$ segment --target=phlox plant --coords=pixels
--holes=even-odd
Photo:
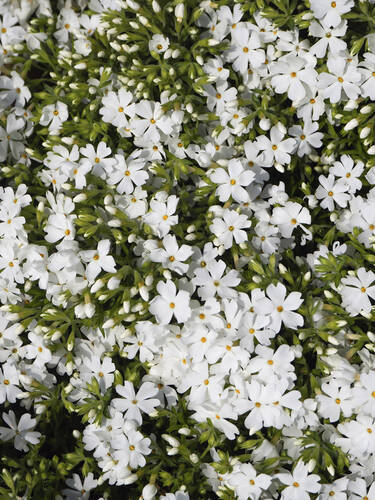
[[[375,500],[375,178],[375,0],[0,0],[0,498],[6,500],[215,500]]]

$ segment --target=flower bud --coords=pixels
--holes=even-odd
[[[355,118],[354,118],[348,122],[345,126],[344,129],[345,131],[349,131],[357,127],[359,124],[358,120]]]
[[[174,12],[177,22],[182,22],[184,15],[184,4],[182,3],[180,3],[176,5]]]

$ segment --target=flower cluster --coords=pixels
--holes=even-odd
[[[0,383],[2,463],[0,498],[55,499],[119,498],[180,500],[217,498],[246,500],[371,499],[375,493],[375,335],[371,330],[375,315],[375,52],[375,1],[203,0],[0,0],[0,169]]]

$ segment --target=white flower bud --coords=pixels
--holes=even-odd
[[[338,218],[338,215],[335,213],[331,213],[330,216],[330,220],[331,222],[335,222]]]
[[[370,147],[367,151],[368,154],[370,155],[374,155],[375,153],[375,147],[374,145]]]
[[[177,449],[179,448],[173,448],[173,447],[171,448],[167,447],[167,455],[171,456],[176,455],[177,455],[179,450]]]
[[[183,427],[178,430],[178,432],[179,434],[187,436],[191,434],[191,432],[189,428]]]
[[[177,22],[182,22],[184,15],[184,4],[182,3],[178,3],[180,4],[177,4],[174,10],[174,13],[177,20]]]
[[[56,331],[51,337],[51,341],[54,342],[55,342],[61,338],[62,334],[62,332],[60,331]]]
[[[303,278],[304,281],[309,281],[311,278],[311,272],[309,271],[307,272],[306,272]]]
[[[164,270],[163,273],[164,278],[168,280],[171,280],[172,278],[171,272],[168,270]]]
[[[279,263],[278,267],[281,274],[286,274],[287,272],[287,268],[281,263]]]
[[[101,279],[99,279],[95,281],[95,282],[91,287],[90,291],[92,292],[90,293],[94,293],[102,288],[105,284],[105,282]]]
[[[156,0],[153,0],[152,3],[152,7],[155,13],[160,13],[161,11],[161,10],[160,6]]]
[[[140,22],[145,26],[149,26],[149,22],[147,18],[141,15],[138,16]]]
[[[335,470],[332,464],[328,466],[327,469],[331,476],[334,476],[335,472]]]
[[[192,234],[189,234],[184,238],[188,241],[192,241],[196,239],[196,234],[194,233],[190,233]]]
[[[108,282],[107,286],[109,290],[115,290],[117,288],[121,281],[119,278],[115,277],[111,277]]]
[[[371,131],[371,127],[366,126],[366,127],[363,128],[360,132],[360,138],[363,139],[367,138]]]
[[[157,489],[155,485],[153,484],[148,484],[143,488],[142,493],[141,499],[144,500],[153,500],[155,497],[157,493]]]
[[[371,112],[372,110],[372,106],[370,105],[365,105],[365,106],[361,108],[360,113],[363,114],[367,114]]]
[[[105,329],[108,328],[112,328],[114,325],[115,324],[113,319],[110,319],[106,321],[103,325],[104,330]]]
[[[189,458],[190,458],[191,462],[195,464],[198,463],[199,459],[200,458],[196,455],[198,454],[192,453],[194,454],[191,454]]]
[[[197,55],[196,58],[197,63],[202,66],[203,66],[204,62],[203,58],[201,57],[203,56]]]
[[[41,415],[46,409],[46,406],[40,404],[35,407],[35,412],[37,415]]]
[[[327,356],[328,355],[333,355],[337,353],[337,349],[332,347],[328,347],[330,348],[327,348],[325,352]]]
[[[85,201],[86,201],[87,197],[87,195],[83,193],[81,193],[79,194],[73,198],[73,202],[78,203]]]
[[[358,102],[355,100],[350,99],[345,105],[343,109],[346,111],[351,111],[358,108]],[[341,114],[340,119],[342,116]],[[337,115],[336,115],[337,117],[339,116]]]
[[[132,474],[123,480],[125,485],[131,484],[135,482],[139,479],[137,474],[133,473],[135,474]]]
[[[354,118],[348,122],[345,126],[344,129],[345,131],[349,131],[357,127],[359,124],[358,120],[355,118]]]
[[[108,226],[111,227],[117,228],[122,226],[122,223],[120,219],[115,219],[117,218],[113,219],[108,222]]]
[[[166,434],[162,434],[162,438],[166,441],[173,447],[177,448],[180,446],[180,442],[177,439],[170,435]]]

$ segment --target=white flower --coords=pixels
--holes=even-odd
[[[300,100],[304,98],[306,94],[306,87],[313,87],[316,83],[317,72],[310,66],[306,67],[307,62],[302,58],[289,55],[281,61],[276,62],[271,65],[270,71],[272,75],[271,83],[277,93],[281,93],[288,92],[289,99],[294,100]]]
[[[170,279],[165,282],[159,281],[157,288],[159,295],[154,298],[150,303],[149,310],[156,318],[159,324],[168,324],[171,320],[174,315],[177,321],[178,322],[185,322],[190,317],[191,311],[189,303],[190,303],[190,296],[188,292],[184,290],[177,291],[175,284]]]
[[[326,208],[331,211],[333,211],[335,207],[335,202],[341,207],[345,207],[350,199],[350,195],[347,193],[348,189],[347,185],[341,182],[336,182],[333,174],[329,174],[328,178],[322,175],[319,178],[320,186],[316,189],[315,195],[318,200],[322,200],[320,204],[322,208]]]
[[[63,122],[65,122],[68,118],[68,108],[66,104],[59,101],[54,104],[48,105],[43,108],[40,120],[40,125],[49,125],[49,131],[55,131],[59,130]]]
[[[137,138],[143,136],[150,141],[157,142],[161,139],[161,134],[164,137],[170,135],[173,129],[172,127],[173,121],[163,110],[161,102],[155,102],[146,100],[142,100],[141,102],[137,103],[135,109],[137,117],[131,121],[131,127],[132,131]]]
[[[306,465],[300,460],[295,467],[292,473],[278,473],[277,476],[280,481],[288,487],[282,490],[282,494],[281,498],[284,500],[310,500],[310,496],[309,493],[318,493],[321,488],[321,484],[319,484],[320,478],[317,474],[308,474],[308,465]]]
[[[275,161],[280,164],[283,165],[290,163],[291,159],[290,153],[295,149],[296,140],[291,138],[283,140],[285,132],[280,125],[274,125],[270,131],[270,139],[265,135],[261,135],[257,137],[257,144],[260,150],[264,151],[265,162],[271,164]]]
[[[182,263],[185,261],[192,255],[193,251],[191,247],[187,245],[183,245],[179,248],[175,235],[166,235],[163,239],[163,248],[156,248],[150,252],[150,259],[155,262],[159,262],[163,264],[163,266],[176,272],[181,275],[186,273],[190,265]]]
[[[277,332],[279,332],[283,322],[287,328],[296,329],[304,324],[303,316],[297,313],[293,312],[299,308],[303,302],[300,292],[291,292],[287,297],[287,289],[282,283],[278,283],[276,286],[272,284],[268,285],[266,291],[268,298],[267,297],[260,299],[257,306],[259,314],[270,314],[271,318],[271,323],[269,326]]]
[[[82,481],[79,475],[75,473],[72,477],[66,480],[66,483],[69,488],[62,491],[63,494],[67,496],[65,497],[70,500],[88,500],[90,496],[90,491],[97,487],[98,481],[94,479],[94,476],[92,472],[89,472],[82,482]]]
[[[318,79],[318,86],[322,91],[325,98],[329,98],[331,103],[336,103],[340,101],[342,97],[342,92],[344,92],[349,99],[356,99],[359,95],[361,91],[359,85],[361,78],[360,72],[356,70],[355,66],[348,64],[344,57],[334,56],[330,56],[327,62],[327,67],[330,73],[324,72],[320,73]]]
[[[336,381],[332,380],[329,382],[323,383],[321,389],[326,394],[319,394],[315,397],[318,402],[319,413],[325,418],[327,418],[332,422],[339,420],[342,411],[344,417],[349,417],[352,413],[352,390],[347,386],[339,387]]]
[[[341,21],[341,15],[346,13],[350,11],[354,5],[354,0],[338,0],[334,1],[324,0],[311,0],[310,5],[312,10],[315,17],[322,20],[327,26],[331,26],[335,27],[339,25]]]
[[[243,214],[239,214],[235,211],[226,209],[221,218],[215,218],[209,228],[218,238],[219,244],[223,244],[226,249],[230,248],[233,244],[233,238],[237,244],[242,243],[248,239],[247,234],[244,230],[251,226],[251,221]]]
[[[194,284],[200,287],[198,290],[198,295],[204,300],[205,300],[216,295],[223,298],[231,298],[236,296],[236,292],[231,288],[236,286],[240,283],[241,279],[238,272],[232,268],[227,274],[223,275],[227,265],[221,260],[217,262],[213,261],[208,263],[207,266],[199,268],[195,270],[195,277],[192,279]]]
[[[4,441],[10,440],[14,438],[14,446],[16,450],[27,452],[29,449],[28,443],[33,444],[39,443],[41,435],[40,433],[32,430],[36,424],[36,419],[32,419],[30,414],[24,413],[21,417],[18,424],[14,413],[11,409],[8,414],[4,412],[2,415],[4,421],[10,427],[0,427],[0,439]]]
[[[20,26],[17,25],[18,21],[17,17],[12,16],[11,13],[6,11],[0,20],[0,35],[1,45],[6,46],[12,44],[20,43],[24,38],[26,34],[25,30]]]
[[[135,469],[139,467],[143,467],[146,463],[145,455],[149,455],[152,451],[150,447],[151,441],[149,438],[145,438],[142,433],[134,429],[127,430],[127,435],[116,436],[111,442],[112,447],[116,450],[113,455],[115,459],[120,460],[123,464],[128,463],[131,468]]]
[[[239,500],[247,500],[250,496],[255,499],[259,498],[263,490],[266,492],[271,484],[271,476],[264,474],[258,474],[254,468],[250,463],[243,463],[235,467],[228,481],[231,486],[235,488],[235,491]]]
[[[135,105],[133,102],[133,96],[131,92],[127,91],[122,87],[117,93],[110,91],[107,95],[102,98],[102,106],[99,111],[102,116],[103,121],[111,124],[117,127],[129,127],[128,117],[133,117],[135,114]]]
[[[318,496],[318,500],[332,500],[333,496],[336,500],[347,500],[347,492],[348,482],[349,482],[348,478],[343,477],[338,479],[331,484],[322,484],[321,494]]]
[[[8,362],[4,363],[0,369],[0,405],[7,401],[11,403],[15,403],[18,395],[22,392],[19,386],[19,376],[18,371],[14,363],[6,361]]]
[[[331,28],[324,23],[320,24],[314,20],[309,27],[309,35],[320,38],[321,39],[310,48],[311,53],[319,58],[324,57],[328,48],[332,54],[338,54],[341,52],[346,50],[347,45],[345,41],[339,38],[345,35],[347,28],[347,21],[343,20],[336,28]]]
[[[81,251],[80,254],[83,260],[88,263],[86,270],[87,277],[89,282],[92,282],[97,277],[99,273],[103,270],[110,273],[115,273],[116,271],[114,258],[109,254],[110,244],[110,240],[100,240],[98,244],[97,250],[93,250]]]
[[[144,382],[140,387],[137,393],[135,393],[133,383],[125,380],[124,385],[116,385],[116,391],[122,398],[113,398],[112,403],[114,408],[124,413],[127,419],[136,421],[140,426],[142,423],[142,417],[141,412],[148,414],[148,415],[154,411],[155,407],[159,406],[160,402],[159,400],[154,398],[158,392],[156,385],[150,382]]]
[[[232,43],[230,48],[227,53],[229,60],[233,62],[233,69],[243,74],[247,71],[249,65],[254,68],[257,68],[264,62],[265,58],[264,50],[261,49],[261,43],[257,32],[249,29],[243,24],[232,32]]]
[[[169,231],[172,226],[178,223],[178,215],[173,215],[176,210],[179,199],[174,195],[169,196],[165,193],[151,200],[150,205],[150,210],[144,217],[144,221],[151,226],[159,237],[164,237]]]
[[[251,171],[247,169],[245,170],[240,160],[233,159],[228,162],[228,173],[221,167],[217,168],[211,172],[210,177],[211,181],[219,185],[216,191],[220,201],[226,201],[231,197],[238,202],[245,202],[249,200],[249,195],[243,186],[249,186],[255,177],[255,174]]]
[[[358,161],[355,165],[353,160],[350,156],[346,155],[341,155],[340,161],[336,161],[333,166],[329,168],[329,173],[334,175],[339,178],[340,182],[341,182],[348,187],[348,193],[354,193],[362,187],[362,183],[359,178],[363,172],[364,168],[364,165],[362,161]]]
[[[364,54],[364,61],[360,62],[358,69],[362,76],[364,80],[361,85],[362,95],[365,97],[369,97],[373,102],[375,99],[375,54],[369,52]]]
[[[151,39],[149,42],[148,46],[150,51],[154,51],[158,53],[162,53],[166,51],[168,49],[169,45],[169,41],[168,37],[164,37],[164,36],[159,34],[155,34]]]
[[[281,235],[285,238],[290,238],[293,232],[296,228],[300,226],[304,229],[303,224],[311,224],[311,216],[308,209],[306,207],[302,207],[299,203],[293,202],[288,201],[284,207],[275,207],[272,214],[271,221],[272,224],[278,225]]]
[[[219,115],[224,112],[227,108],[236,105],[237,89],[233,87],[228,88],[228,81],[219,81],[216,85],[216,89],[211,85],[204,85],[205,94],[207,97],[207,108],[211,111],[215,111],[217,115]]]
[[[358,315],[361,311],[369,313],[372,309],[372,305],[369,298],[375,299],[375,284],[373,284],[375,280],[375,274],[371,271],[367,271],[363,266],[357,270],[357,277],[353,276],[347,276],[340,281],[343,286],[340,292],[343,300],[342,305],[350,314],[352,316]]]
[[[0,89],[5,89],[0,92],[0,104],[1,108],[5,109],[13,104],[16,106],[24,107],[26,102],[30,100],[31,94],[29,90],[25,85],[24,81],[17,72],[11,70],[10,77],[4,76],[0,76]]]
[[[312,148],[320,148],[322,145],[322,140],[321,140],[324,136],[324,134],[320,132],[316,132],[319,130],[319,123],[308,120],[304,123],[303,127],[295,125],[291,127],[288,131],[291,136],[296,138],[297,144],[297,153],[299,157],[309,154],[313,151]]]
[[[134,191],[134,187],[144,185],[149,177],[148,171],[142,170],[146,163],[141,159],[134,158],[131,156],[126,159],[123,155],[117,154],[116,153],[115,158],[117,162],[114,167],[112,172],[108,177],[108,182],[116,186],[117,191],[121,194],[130,194]]]

